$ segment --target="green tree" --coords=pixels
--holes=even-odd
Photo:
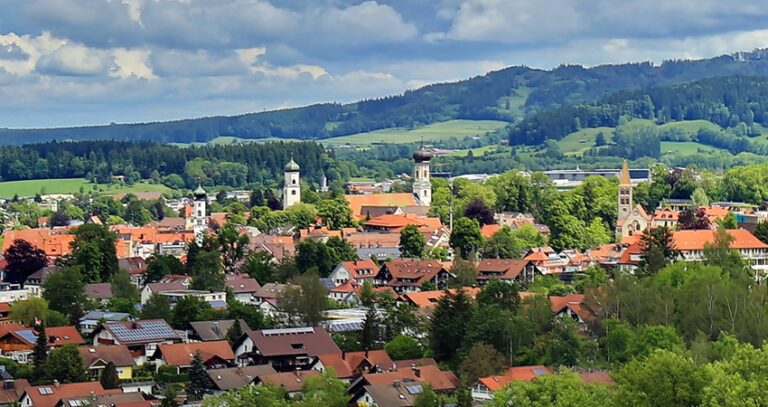
[[[87,381],[88,377],[84,363],[84,359],[79,350],[78,346],[72,343],[68,343],[52,351],[45,363],[46,377],[50,380],[57,380],[62,383],[77,383]]]
[[[48,262],[46,255],[44,251],[25,240],[20,239],[16,239],[5,252],[4,256],[7,263],[4,270],[5,274],[5,280],[12,283],[22,284],[28,276],[46,266]]]
[[[658,227],[649,229],[642,235],[640,243],[643,255],[643,259],[640,264],[640,268],[644,275],[654,275],[677,257],[678,253],[674,245],[673,236],[673,231],[669,228],[665,226]]]
[[[407,225],[400,233],[399,249],[402,257],[409,258],[421,258],[424,254],[424,247],[426,243],[424,236],[419,231],[418,227],[415,225]]]
[[[628,351],[629,355],[641,359],[652,354],[655,350],[660,349],[670,351],[681,351],[685,349],[684,343],[673,327],[661,326],[647,326],[639,329],[629,343]]]
[[[477,279],[477,271],[473,262],[457,258],[451,265],[450,271],[453,276],[451,285],[455,287],[470,287],[476,285]]]
[[[238,262],[244,258],[247,246],[250,242],[248,235],[239,233],[232,224],[227,223],[221,230],[217,237],[217,241],[220,248],[220,255],[223,268],[225,273],[232,273],[236,271],[235,267]]]
[[[575,248],[580,248],[585,241],[584,236],[585,230],[585,226],[583,222],[575,216],[571,214],[571,211],[563,201],[555,201],[549,208],[550,245],[556,250]]]
[[[384,345],[384,349],[393,360],[401,360],[418,359],[423,356],[423,351],[421,345],[412,337],[404,335],[398,335],[391,341]]]
[[[422,386],[422,392],[417,395],[414,401],[414,407],[438,407],[438,400],[437,396],[432,389],[431,385],[425,382]]]
[[[126,299],[136,302],[140,299],[140,294],[136,286],[132,282],[130,272],[124,269],[120,269],[117,273],[112,276],[110,280],[111,290],[114,297]]]
[[[640,405],[653,406],[668,406],[699,405],[702,400],[703,391],[710,379],[706,371],[697,367],[692,359],[666,350],[656,350],[645,359],[636,359],[624,365],[615,376],[618,387],[617,400],[619,405],[634,406]]]
[[[147,268],[144,274],[145,278],[145,283],[153,283],[159,281],[163,276],[171,274],[175,275],[184,274],[184,265],[175,257],[171,255],[164,255],[154,254],[147,259]]]
[[[482,342],[479,342],[474,344],[465,357],[461,365],[460,370],[463,383],[474,383],[480,378],[492,375],[500,374],[507,368],[508,364],[507,358],[493,347]]]
[[[768,220],[766,220],[758,223],[755,228],[754,234],[758,239],[764,243],[768,243]]]
[[[75,238],[71,244],[72,251],[71,258],[71,264],[82,266],[88,282],[107,282],[112,275],[118,271],[118,264],[115,245],[117,238],[115,233],[110,231],[106,226],[88,223],[74,229]],[[91,273],[95,271],[95,275]]]
[[[502,282],[494,278],[487,283],[477,295],[476,300],[479,306],[486,306],[497,305],[502,309],[515,313],[520,305],[519,286],[515,283]]]
[[[80,267],[74,266],[68,266],[51,275],[42,283],[43,297],[48,303],[50,309],[60,312],[66,316],[70,315],[74,308],[74,304],[78,304],[82,305],[85,301],[84,284]]]
[[[318,275],[315,270],[311,270],[300,276],[294,281],[295,285],[286,288],[281,295],[279,302],[282,304],[283,311],[290,315],[293,324],[300,324],[303,326],[318,326],[323,319],[324,312],[327,308],[327,301],[328,291],[321,283]]]
[[[242,320],[238,319],[235,319],[232,326],[226,333],[226,338],[230,345],[231,346],[238,341],[243,334],[243,331],[240,325]]]
[[[214,384],[207,373],[205,365],[203,363],[199,350],[195,353],[189,372],[190,383],[187,387],[187,393],[192,400],[202,400],[204,395],[209,393],[214,388]]]
[[[542,407],[547,406],[563,407],[568,406],[603,407],[609,407],[617,405],[614,392],[610,387],[599,384],[584,385],[576,373],[562,373],[560,374],[541,376],[532,381],[513,381],[502,389],[494,393],[492,402],[485,404],[491,407],[502,407],[512,405],[518,405]]]
[[[317,205],[317,215],[323,219],[328,228],[334,230],[353,226],[352,213],[348,202],[343,195],[340,195],[335,198],[328,200],[321,200]]]
[[[350,398],[346,391],[346,383],[338,379],[332,367],[324,373],[325,374],[309,377],[302,387],[302,393],[309,406],[346,407]]]
[[[360,333],[360,337],[359,341],[363,350],[369,350],[376,349],[379,341],[379,324],[376,310],[374,306],[369,306],[364,319]]]
[[[119,388],[120,383],[118,373],[115,365],[112,361],[108,361],[107,365],[105,367],[102,371],[99,380],[101,384],[104,389],[115,389]]]
[[[702,207],[709,206],[709,199],[704,189],[698,186],[694,191],[690,198],[691,200],[691,207],[696,208]]]
[[[252,251],[246,259],[241,271],[246,273],[251,277],[257,280],[261,284],[273,282],[277,282],[277,279],[275,267],[272,262],[274,258],[268,251]]]
[[[44,325],[37,325],[36,329],[38,333],[36,343],[32,355],[34,366],[33,375],[35,382],[43,382],[47,376],[46,367],[46,362],[48,354],[47,352],[48,348],[47,337]]]
[[[193,278],[191,286],[191,289],[223,291],[225,284],[225,277],[222,270],[221,253],[216,250],[201,249],[194,258],[194,261],[188,258],[187,269],[189,273]]]
[[[46,318],[49,312],[48,302],[45,299],[37,297],[33,297],[28,299],[20,301],[16,301],[11,305],[9,313],[9,320],[20,323],[26,326],[32,326],[36,324],[36,319],[40,319],[45,325],[49,322]]]
[[[596,216],[584,231],[584,240],[581,245],[581,247],[594,248],[611,242],[611,238],[607,231],[602,219],[602,218]]]
[[[476,220],[467,218],[459,218],[455,223],[449,240],[450,246],[460,254],[461,258],[466,259],[475,251],[481,249],[483,240],[479,224]]]
[[[189,323],[203,319],[203,314],[211,308],[210,304],[201,298],[196,296],[185,296],[178,300],[173,310],[172,325],[177,329],[185,329],[189,328]]]
[[[483,258],[519,259],[522,255],[523,246],[519,240],[515,238],[511,229],[509,226],[504,225],[489,238],[485,242],[481,254]]]
[[[173,314],[170,307],[170,303],[167,297],[157,293],[153,293],[149,298],[142,308],[142,319],[162,319],[166,321],[172,321]]]
[[[454,293],[446,291],[438,301],[428,327],[429,332],[428,337],[429,345],[434,355],[436,360],[456,363],[458,356],[456,350],[461,348],[467,328],[466,321],[469,321],[472,315],[472,305],[468,296],[464,290],[460,289]]]

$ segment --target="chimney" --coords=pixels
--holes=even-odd
[[[131,323],[131,329],[138,329],[138,325],[135,321]]]
[[[216,334],[219,334],[219,323],[217,322],[213,322],[212,329]]]
[[[364,357],[367,359],[369,355],[369,351],[367,349],[364,354]]]
[[[393,385],[395,388],[399,388],[400,386],[400,382],[399,380],[395,380],[393,383]]]
[[[415,376],[417,377],[421,377],[420,373],[420,369],[412,369]]]
[[[342,355],[341,356],[342,360],[346,360],[345,359],[346,352],[344,351],[342,351]]]
[[[54,387],[59,388],[60,386],[60,382],[58,380],[54,379],[53,382]]]

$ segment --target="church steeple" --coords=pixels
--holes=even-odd
[[[627,161],[625,159],[620,176],[620,180],[618,190],[618,220],[622,221],[627,219],[631,212],[632,204],[632,188]]]
[[[620,186],[631,186],[631,181],[629,173],[628,164],[626,160],[624,160],[623,165],[623,166],[620,177]]]

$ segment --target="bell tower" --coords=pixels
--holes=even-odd
[[[193,193],[194,197],[193,212],[193,229],[195,241],[198,245],[202,245],[205,231],[207,226],[205,221],[206,219],[206,215],[207,193],[199,184]]]
[[[625,160],[622,168],[618,190],[618,220],[623,221],[628,218],[632,211],[632,203],[633,199],[632,194],[632,187],[629,172],[627,161]]]
[[[413,194],[418,198],[418,202],[423,206],[431,206],[431,189],[432,187],[430,179],[430,161],[432,153],[424,149],[423,138],[422,136],[421,148],[413,154],[414,162],[414,173]]]
[[[291,160],[285,165],[284,179],[285,177],[283,193],[283,210],[301,201],[300,194],[301,196],[300,177],[300,168],[293,158],[293,153],[291,153]]]

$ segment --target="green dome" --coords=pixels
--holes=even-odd
[[[194,196],[197,197],[206,197],[207,195],[206,191],[199,185],[198,186],[193,192]]]
[[[300,167],[291,157],[291,159],[285,166],[285,171],[290,172],[296,172],[300,171]]]

